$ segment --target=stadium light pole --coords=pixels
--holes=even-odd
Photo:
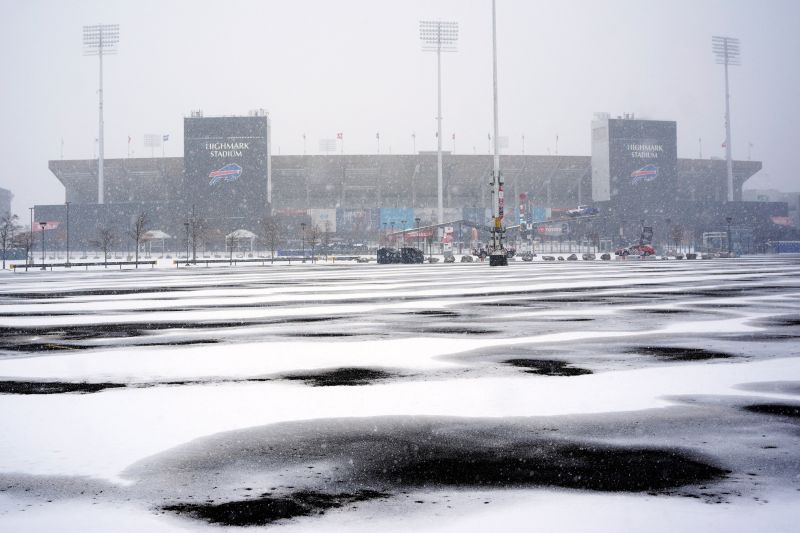
[[[726,137],[725,146],[726,150],[728,202],[734,201],[732,158],[731,134],[729,78],[728,71],[728,66],[740,66],[740,43],[738,38],[725,37],[719,36],[712,36],[712,49],[713,53],[716,57],[716,63],[724,65],[725,89],[725,123]]]
[[[91,26],[83,26],[83,33],[84,55],[89,56],[97,55],[99,59],[99,102],[98,171],[98,204],[104,204],[104,131],[103,108],[103,54],[116,54],[116,47],[119,41],[119,24],[99,24]]]
[[[437,217],[439,225],[443,223],[443,176],[442,151],[441,74],[441,52],[457,52],[456,44],[458,39],[458,23],[453,21],[420,21],[419,28],[423,51],[436,52],[437,58],[437,187],[437,203],[438,213]]]

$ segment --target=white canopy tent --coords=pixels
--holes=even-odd
[[[171,236],[163,231],[159,230],[149,230],[142,235],[142,241],[147,248],[147,252],[149,255],[152,251],[152,245],[153,241],[160,241],[161,249],[161,254],[165,253],[165,241],[172,238]]]
[[[226,246],[232,247],[232,241],[236,243],[237,251],[241,251],[241,242],[249,240],[250,247],[248,251],[253,252],[254,248],[254,242],[257,237],[256,234],[248,230],[242,229],[238,229],[227,235],[226,236]]]

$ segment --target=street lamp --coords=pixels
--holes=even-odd
[[[47,225],[47,221],[40,221],[39,224],[41,228],[42,253],[42,265],[41,270],[46,270],[45,261],[45,237],[44,230]]]
[[[69,220],[69,212],[70,202],[66,200],[65,204],[66,208],[66,265],[69,266],[70,262],[70,248],[69,243],[70,245],[69,236],[70,227]]]
[[[186,266],[189,266],[189,222],[187,221],[188,222],[184,222],[186,237]]]
[[[99,148],[98,171],[98,204],[104,204],[104,131],[103,108],[103,54],[116,54],[119,40],[119,24],[101,24],[91,26],[83,26],[83,33],[84,55],[90,56],[97,55],[99,59],[99,133],[98,138]]]
[[[415,218],[416,225],[417,241],[417,249],[421,248],[420,247],[419,240],[420,242],[420,234],[419,227],[421,219],[419,217]]]
[[[458,39],[458,22],[437,20],[435,21],[420,21],[419,28],[423,51],[436,52],[437,58],[437,177],[437,189],[438,223],[443,224],[443,185],[442,142],[441,83],[441,52],[457,52],[456,44]]]
[[[726,138],[725,142],[727,170],[727,200],[730,202],[734,201],[733,180],[731,134],[729,91],[729,86],[728,69],[729,65],[736,66],[741,66],[740,55],[740,42],[738,38],[725,37],[719,36],[712,36],[712,51],[716,58],[716,63],[724,65],[725,87],[725,120]]]
[[[725,218],[725,219],[727,223],[727,234],[728,254],[730,258],[732,252],[731,231],[731,227],[732,217],[729,216]]]
[[[301,221],[302,237],[302,262],[305,263],[305,231],[306,223],[302,222]]]

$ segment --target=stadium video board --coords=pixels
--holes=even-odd
[[[184,119],[184,153],[186,195],[202,217],[221,220],[222,226],[239,227],[264,214],[267,203],[268,159],[268,120],[266,116],[244,116],[240,117],[192,117]]]
[[[593,197],[595,201],[613,201],[623,205],[630,205],[644,212],[657,211],[659,207],[675,201],[677,186],[677,141],[676,122],[670,121],[634,120],[625,118],[594,121],[592,128],[593,141],[592,160]]]

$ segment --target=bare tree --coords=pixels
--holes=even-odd
[[[109,253],[111,249],[117,241],[116,235],[112,229],[107,227],[102,227],[97,230],[97,238],[89,242],[91,246],[102,251],[104,255],[104,265],[107,267]]]
[[[281,235],[280,229],[276,219],[273,217],[266,217],[261,220],[260,229],[261,236],[264,241],[269,247],[271,251],[271,263],[274,263],[274,259],[276,247]]]
[[[135,258],[136,268],[138,268],[139,252],[140,245],[143,236],[146,232],[150,222],[146,212],[141,212],[135,219],[131,228],[128,232],[129,237],[135,242]]]
[[[32,232],[28,230],[24,230],[24,231],[15,235],[12,242],[12,246],[25,250],[26,264],[27,264],[29,260],[30,253],[33,245],[33,239],[34,237]]]
[[[331,224],[330,220],[326,220],[324,226],[324,231],[321,237],[321,243],[324,248],[325,258],[326,263],[328,259],[328,252],[330,243],[331,233]]]
[[[192,256],[192,260],[196,261],[197,250],[198,244],[202,245],[204,249],[208,234],[208,226],[206,221],[204,218],[196,216],[191,216],[189,223],[189,231],[191,242]]]
[[[7,249],[11,246],[14,241],[15,236],[21,227],[17,223],[18,219],[17,215],[7,214],[0,218],[0,244],[2,247],[2,269],[5,270],[6,266],[6,255]]]
[[[234,232],[226,236],[226,245],[229,250],[229,261],[232,266],[233,253],[234,247],[238,244],[238,240],[235,235],[235,232]]]
[[[312,224],[310,228],[306,234],[306,239],[311,248],[312,254],[312,263],[315,262],[315,256],[314,251],[315,247],[319,242],[320,237],[322,233],[318,225]]]

